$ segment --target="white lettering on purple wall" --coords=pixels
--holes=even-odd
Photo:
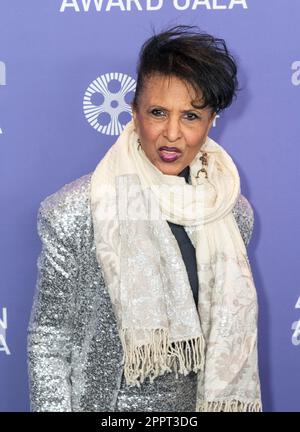
[[[300,84],[300,61],[294,61],[292,64],[291,68],[293,72],[291,77],[291,81],[294,86],[299,86]]]
[[[11,354],[6,341],[7,320],[7,308],[2,308],[2,314],[0,317],[0,353],[4,351],[6,355],[10,355]]]
[[[115,10],[124,11],[154,11],[161,10],[165,4],[169,4],[170,0],[166,2],[163,0],[62,0],[60,8],[60,12],[70,11],[77,12],[88,12],[92,11],[97,12],[109,12]],[[201,8],[208,10],[231,10],[237,6],[243,9],[248,9],[247,0],[173,0],[171,3],[175,9],[180,10],[187,10],[185,9],[197,10]]]
[[[6,66],[4,62],[0,61],[0,87],[2,84],[2,86],[6,85]],[[1,127],[0,128],[0,134],[2,134],[3,133]]]

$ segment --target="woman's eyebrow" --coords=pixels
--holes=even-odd
[[[201,111],[202,113],[202,110],[198,108],[192,107],[191,108],[184,110],[180,111],[183,113],[192,111],[196,111],[200,113]]]
[[[179,111],[182,113],[184,113],[192,111],[196,111],[200,112],[203,111],[199,108],[196,108],[191,105],[191,107]],[[149,109],[154,108],[158,108],[167,111],[169,111],[169,109],[159,104],[151,104],[149,107]]]

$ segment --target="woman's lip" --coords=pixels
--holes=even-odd
[[[163,146],[159,148],[159,151],[165,151],[169,153],[172,152],[181,153],[181,150],[175,147],[171,147]]]
[[[161,159],[165,162],[172,162],[176,160],[180,157],[181,153],[182,152],[174,151],[159,150],[159,154]]]

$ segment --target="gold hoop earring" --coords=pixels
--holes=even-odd
[[[205,173],[205,177],[207,180],[208,176],[207,171],[204,167],[206,166],[207,168],[208,164],[208,155],[205,151],[199,158],[199,159],[202,163],[202,167],[197,173],[196,178],[200,178],[199,173],[201,172]]]

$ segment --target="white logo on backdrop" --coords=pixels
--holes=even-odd
[[[0,316],[0,352],[2,351],[6,353],[6,355],[10,355],[11,354],[6,341],[7,320],[7,308],[2,308],[2,316]]]
[[[217,119],[221,118],[220,117],[220,116],[221,115],[217,114],[214,119],[213,121],[213,125],[211,126],[216,127],[217,125]]]
[[[6,67],[4,62],[0,61],[0,86],[2,85],[6,85]],[[3,133],[0,125],[0,134],[2,134]]]
[[[174,8],[178,10],[184,10],[188,9],[197,10],[201,8],[208,10],[223,10],[232,9],[236,6],[242,7],[244,9],[248,9],[247,0],[165,0],[89,0],[62,0],[60,8],[60,12],[64,12],[67,10],[72,10],[75,12],[87,12],[91,11],[100,12],[109,12],[113,10],[126,11],[156,11],[161,10],[165,3],[167,4],[171,1]]]
[[[300,345],[300,318],[299,320],[292,323],[292,327],[291,327],[293,331],[292,338],[292,344],[296,346]],[[296,309],[300,309],[300,297],[299,297],[296,303],[295,308]]]
[[[100,76],[90,84],[85,93],[83,103],[83,109],[86,118],[92,127],[102,134],[111,135],[119,135],[123,130],[125,126],[131,118],[132,112],[130,104],[136,85],[135,79],[125,74],[117,73],[108,73]]]
[[[0,85],[6,85],[6,67],[4,62],[0,61]]]
[[[294,86],[299,86],[300,84],[300,61],[294,61],[292,64],[291,68],[293,72],[291,77],[291,81]]]

